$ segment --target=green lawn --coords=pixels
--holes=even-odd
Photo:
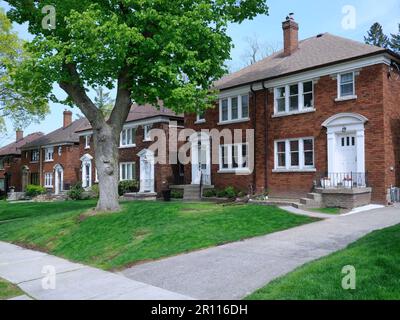
[[[256,236],[262,235],[316,221],[308,217],[294,215],[275,207],[247,205],[224,206],[210,203],[158,202],[131,202],[123,204],[124,210],[119,213],[99,215],[81,219],[82,213],[95,206],[95,201],[70,202],[42,203],[0,204],[0,240],[11,242],[49,252],[56,255],[106,269],[118,269],[141,261],[159,258]]]
[[[339,208],[317,208],[315,209],[309,209],[309,210],[320,213],[331,214],[335,214],[333,215],[338,214],[336,215],[341,214],[341,209]]]
[[[1,278],[0,279],[0,300],[5,300],[19,296],[24,294],[18,287]]]
[[[268,285],[252,294],[247,299],[253,300],[288,299],[331,299],[338,300],[347,299],[362,300],[369,299],[373,300],[400,299],[400,224],[393,227],[371,233],[343,250],[321,259],[303,266],[283,277],[272,282]],[[343,290],[341,284],[344,276],[341,272],[343,267],[349,265],[354,266],[356,271],[356,290]]]

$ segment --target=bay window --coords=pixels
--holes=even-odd
[[[291,170],[300,171],[304,170],[315,169],[314,158],[314,138],[301,138],[299,139],[286,139],[288,140],[275,141],[275,171],[284,170],[282,171]]]
[[[305,112],[314,110],[314,102],[313,81],[306,81],[280,87],[275,88],[274,92],[275,100],[275,114],[288,114],[300,112]]]
[[[220,123],[229,122],[245,121],[249,119],[249,94],[245,94],[226,98],[220,99]]]

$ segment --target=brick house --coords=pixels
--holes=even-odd
[[[169,128],[175,128],[176,135],[183,126],[183,117],[162,106],[159,110],[152,106],[148,105],[143,106],[133,105],[122,131],[120,139],[119,156],[120,167],[119,178],[121,181],[126,180],[135,180],[140,181],[140,193],[145,193],[149,195],[159,195],[162,190],[167,188],[172,184],[179,184],[183,182],[183,167],[177,164],[170,164],[169,157],[170,153],[169,146],[170,135],[175,131]],[[95,153],[93,143],[91,126],[88,125],[76,132],[80,135],[79,153],[78,160],[79,158],[81,171],[80,179],[84,188],[88,188],[97,183],[97,172],[95,166]],[[153,129],[157,129],[162,130],[165,134],[166,139],[165,144],[165,160],[157,151],[150,150],[150,146],[155,142],[151,134]],[[162,161],[155,162],[154,157],[159,157]]]
[[[21,149],[21,162],[22,172],[21,181],[22,191],[29,184],[44,186],[50,193],[59,194],[67,190],[80,180],[79,141],[78,130],[87,124],[87,119],[79,119],[72,122],[72,112],[68,111],[64,111],[63,118],[63,126],[55,131],[41,137],[30,143],[25,144]]]
[[[303,197],[316,188],[331,189],[372,189],[372,202],[387,203],[388,188],[400,185],[400,77],[399,72],[400,56],[388,50],[339,37],[326,33],[300,41],[298,35],[299,25],[290,17],[283,23],[284,49],[252,65],[219,80],[215,85],[219,92],[219,100],[215,107],[201,114],[185,114],[185,127],[199,132],[206,129],[231,130],[238,129],[242,130],[243,142],[236,144],[227,144],[222,138],[214,146],[206,132],[192,145],[192,163],[185,166],[185,183],[197,184],[200,171],[206,178],[204,182],[219,188],[234,186],[245,191],[263,192],[267,190],[272,197]],[[254,129],[254,156],[249,150],[253,143],[244,138],[246,129]],[[216,152],[219,163],[209,162]],[[254,161],[254,169],[249,166],[251,156]]]
[[[21,152],[20,148],[27,144],[32,142],[43,136],[43,133],[39,132],[33,133],[25,137],[24,138],[23,131],[17,129],[16,134],[16,140],[0,149],[0,193],[7,193],[12,186],[16,192],[22,191],[21,179],[22,175],[21,164]]]

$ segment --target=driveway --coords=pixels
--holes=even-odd
[[[121,272],[126,277],[198,299],[241,299],[272,280],[287,273],[308,262],[319,258],[341,249],[372,231],[385,228],[400,223],[400,207],[391,207],[345,216],[340,216],[268,235],[173,257],[132,267]]]

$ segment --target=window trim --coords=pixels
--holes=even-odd
[[[203,110],[205,111],[201,111],[197,113],[196,114],[196,119],[195,124],[199,124],[207,122],[206,121],[205,116],[205,112],[207,111]],[[200,118],[201,113],[203,116],[203,118]]]
[[[90,149],[91,146],[90,145],[91,135],[86,135],[84,136],[85,142],[85,150]]]
[[[337,99],[336,97],[335,101],[344,101],[348,100],[357,99],[356,90],[356,72],[354,71],[346,71],[348,72],[343,72],[338,74],[337,77]],[[352,74],[353,80],[353,94],[344,96],[342,95],[342,91],[341,84],[342,86],[341,80],[342,76],[348,74]]]
[[[149,137],[150,133],[151,129],[152,131],[153,125],[154,124],[147,124],[143,125],[143,140],[144,142],[148,142],[152,141],[152,139],[150,135]]]
[[[218,173],[229,173],[248,172],[250,171],[249,164],[249,143],[245,142],[241,143],[229,144],[220,144],[219,147],[219,168]],[[239,164],[243,165],[243,148],[244,144],[246,146],[247,154],[247,166],[245,167],[241,166],[243,167],[234,168],[233,165],[233,156],[232,147],[234,146],[238,146],[238,166]],[[228,168],[224,168],[222,158],[223,158],[222,154],[223,154],[222,150],[224,147],[228,147]]]
[[[315,159],[315,141],[314,137],[302,137],[300,138],[280,139],[274,141],[274,168],[273,172],[316,172]],[[313,151],[313,165],[305,165],[305,160],[304,141],[307,140],[312,140],[313,146],[312,153]],[[290,142],[299,141],[299,166],[291,166],[291,155]],[[285,142],[285,166],[278,166],[278,143],[282,143],[280,142]]]
[[[44,149],[45,155],[45,162],[53,162],[54,160],[54,147],[47,147]],[[51,150],[51,158],[48,158],[49,150]]]
[[[136,162],[132,161],[133,162],[122,162],[120,163],[119,174],[119,181],[127,181],[136,180]],[[132,165],[132,178],[130,179],[124,179],[122,178],[123,174],[122,175],[123,165]]]
[[[123,128],[120,134],[120,143],[119,148],[129,148],[136,147],[136,143],[137,127],[126,127],[128,128]],[[129,131],[131,132],[135,131],[135,133],[133,137],[132,138],[132,143],[130,144],[123,144],[123,140],[122,138],[124,131],[129,132]]]
[[[249,93],[244,93],[242,94],[229,96],[229,97],[220,98],[219,101],[219,121],[218,125],[222,125],[232,123],[245,122],[250,120],[250,97]],[[238,108],[238,118],[232,119],[232,99],[235,99],[233,98],[237,98]],[[248,98],[248,113],[247,117],[243,117],[243,112],[242,108],[243,102],[242,98],[244,97],[247,96]],[[223,120],[222,114],[222,102],[227,99],[227,120]]]
[[[315,111],[315,85],[314,80],[305,80],[303,81],[295,82],[284,85],[277,86],[273,88],[274,96],[274,113],[273,117],[291,115],[304,113],[311,112]],[[309,107],[304,107],[304,83],[308,82],[312,82],[312,89],[311,94],[312,92],[313,98],[313,106]],[[295,110],[290,110],[290,99],[292,96],[290,93],[290,87],[296,85],[298,86],[298,94],[293,96],[298,96],[298,108]],[[285,111],[278,111],[278,90],[282,88],[286,89],[285,90]]]
[[[30,162],[31,163],[38,163],[40,160],[40,150],[38,149],[33,149],[32,151],[31,149]],[[36,154],[37,155],[37,159],[35,159],[33,158],[33,154]]]
[[[44,187],[47,188],[53,188],[53,182],[54,178],[53,177],[53,173],[47,172],[44,175]],[[50,176],[50,180],[49,178]],[[49,182],[51,183],[48,183]]]

